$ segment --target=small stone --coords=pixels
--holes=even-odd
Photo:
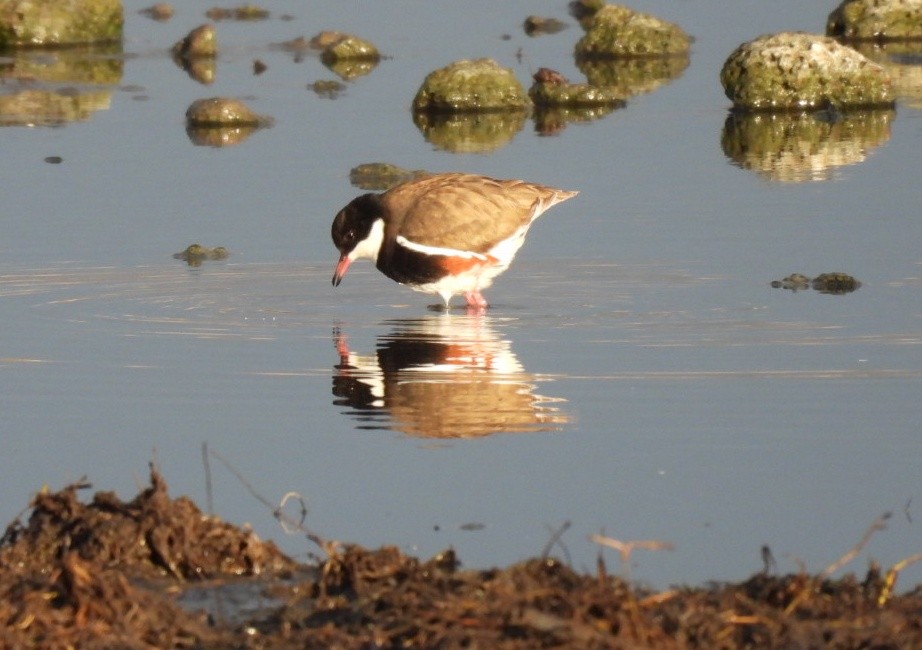
[[[217,54],[217,41],[215,29],[212,25],[205,24],[198,27],[189,32],[186,37],[174,44],[171,50],[174,56],[182,59],[203,58],[214,58]]]
[[[217,97],[194,101],[186,111],[187,125],[201,127],[248,126],[268,126],[271,122],[271,118],[259,115],[250,110],[243,102],[234,99]]]
[[[139,11],[140,13],[158,21],[167,21],[173,16],[174,10],[171,4],[165,3],[158,3]]]
[[[557,33],[566,29],[568,25],[562,21],[554,18],[547,18],[533,15],[526,18],[523,25],[525,33],[529,36],[537,36],[545,34],[552,34]]]
[[[327,46],[323,51],[321,56],[322,60],[325,64],[330,65],[336,62],[347,60],[376,61],[380,60],[380,54],[376,47],[368,41],[351,35],[345,35],[337,41]]]

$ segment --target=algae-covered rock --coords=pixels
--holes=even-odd
[[[199,146],[226,147],[240,144],[260,128],[271,126],[272,118],[254,113],[244,103],[234,99],[216,97],[194,101],[186,111],[186,131],[190,141]]]
[[[814,290],[824,294],[839,295],[850,293],[860,288],[861,282],[846,273],[838,272],[822,273],[811,281],[811,285]]]
[[[345,80],[350,80],[370,73],[377,65],[381,58],[380,52],[371,42],[349,34],[331,31],[325,31],[314,36],[308,43],[308,48],[321,50],[321,61],[326,67]]]
[[[228,258],[229,252],[226,248],[222,246],[211,248],[195,243],[190,245],[184,250],[174,254],[173,258],[185,261],[191,267],[200,267],[204,261],[224,260]]]
[[[578,59],[576,63],[578,68],[586,77],[591,86],[605,87],[618,96],[626,98],[641,94],[649,93],[681,76],[689,64],[689,58],[686,54],[666,57],[642,57],[611,59]]]
[[[624,99],[616,93],[612,87],[601,87],[583,83],[570,83],[563,75],[549,68],[540,68],[533,77],[534,82],[528,92],[529,96],[536,107],[558,107],[579,108],[624,105]]]
[[[173,45],[171,51],[173,61],[193,79],[204,85],[210,85],[214,81],[216,74],[216,58],[218,51],[216,30],[209,24],[204,24],[192,30],[182,39]]]
[[[200,127],[245,126],[263,127],[271,125],[272,119],[255,113],[242,102],[235,99],[218,97],[197,100],[190,105],[186,112],[187,124]]]
[[[320,97],[331,99],[335,99],[346,90],[346,85],[339,81],[333,80],[319,80],[308,85],[307,87]]]
[[[174,56],[185,60],[197,58],[212,58],[216,56],[218,52],[216,31],[212,25],[208,24],[204,24],[192,30],[182,39],[173,45],[171,51]]]
[[[347,60],[377,61],[381,58],[378,50],[371,42],[352,35],[341,35],[338,39],[328,45],[323,49],[321,57],[324,63],[331,64],[338,61]]]
[[[922,39],[922,2],[918,0],[845,0],[829,15],[826,28],[826,35],[852,40],[893,40]]]
[[[842,295],[853,292],[861,287],[861,282],[849,275],[841,272],[822,273],[812,279],[802,273],[793,273],[781,280],[771,281],[770,286],[774,288],[781,288],[795,292],[811,288],[820,293],[832,295]]]
[[[554,18],[531,15],[526,18],[523,25],[523,29],[527,35],[533,37],[548,34],[552,34],[560,32],[567,28],[567,23]]]
[[[425,78],[413,101],[412,107],[415,112],[469,112],[492,111],[524,111],[531,105],[528,95],[511,70],[502,67],[492,60],[484,58],[475,60],[460,60],[432,72]]]
[[[885,70],[856,51],[828,37],[797,32],[785,32],[773,35],[766,35],[740,45],[729,57],[721,70],[720,78],[727,95],[738,109],[759,111],[821,109],[832,107],[839,110],[875,107],[889,107],[893,105],[891,81]]]
[[[585,35],[577,42],[575,50],[576,56],[582,58],[603,58],[649,56],[667,56],[687,53],[690,47],[691,39],[679,26],[660,19],[654,16],[634,11],[627,7],[613,4],[603,6],[593,14]]]
[[[782,288],[796,292],[802,290],[809,288],[810,282],[810,278],[802,273],[792,273],[780,281],[776,280],[771,282],[770,285],[774,288]]]
[[[0,48],[29,47],[50,47],[117,42],[122,40],[123,12],[121,0],[0,0]]]
[[[524,127],[527,112],[518,110],[500,111],[474,112],[453,112],[446,113],[417,111],[413,112],[413,121],[426,140],[440,149],[457,153],[482,153],[494,151],[507,144]]]
[[[893,110],[872,111],[854,111],[835,116],[815,112],[797,113],[788,112],[774,113],[733,112],[728,116],[722,133],[721,146],[726,156],[741,168],[754,171],[768,179],[781,182],[799,182],[830,180],[833,170],[864,161],[870,151],[886,142],[890,136],[890,127],[895,115]]]
[[[580,21],[584,28],[587,28],[592,18],[600,9],[606,5],[605,0],[572,0],[569,4],[569,13]]]

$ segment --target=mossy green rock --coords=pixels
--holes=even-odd
[[[322,61],[328,65],[338,61],[349,60],[378,61],[381,58],[378,50],[373,44],[366,40],[350,35],[345,35],[341,39],[324,49],[322,55]]]
[[[738,109],[761,111],[784,110],[846,109],[893,106],[893,99],[890,77],[884,69],[855,50],[828,37],[797,32],[785,32],[773,35],[765,35],[741,45],[729,56],[720,73],[720,78],[726,94]]]
[[[922,0],[844,0],[828,17],[826,31],[826,35],[857,40],[891,40],[922,39]]]
[[[190,105],[186,112],[187,124],[199,127],[270,126],[272,122],[271,118],[254,113],[242,102],[236,99],[220,97],[214,97],[197,100]]]
[[[413,101],[412,108],[417,112],[464,112],[524,110],[530,106],[530,101],[526,92],[511,70],[502,67],[490,59],[457,61],[443,68],[431,72],[424,80]]]
[[[0,48],[29,47],[52,47],[121,41],[124,17],[121,0],[0,0]]]
[[[620,96],[611,88],[593,86],[583,83],[560,83],[540,82],[536,81],[529,90],[529,95],[536,106],[547,107],[560,107],[579,108],[603,106],[612,106],[624,103],[624,98]]]
[[[654,16],[634,11],[627,7],[612,4],[604,6],[594,14],[585,34],[576,44],[575,53],[578,58],[606,58],[648,56],[665,56],[683,54],[689,51],[691,39],[679,26],[662,20]]]

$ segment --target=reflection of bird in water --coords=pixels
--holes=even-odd
[[[521,245],[532,222],[549,208],[576,195],[576,191],[567,191],[517,180],[499,180],[471,174],[447,173],[421,176],[402,183],[381,194],[365,194],[353,200],[336,215],[332,227],[332,238],[341,255],[333,277],[333,286],[338,286],[351,263],[357,259],[368,258],[387,276],[418,291],[440,295],[447,307],[452,295],[463,294],[469,307],[481,311],[488,305],[480,292],[491,285],[494,278],[507,269]]]
[[[481,436],[499,432],[558,430],[569,418],[550,403],[564,401],[535,395],[535,384],[540,378],[526,373],[512,352],[508,341],[501,340],[482,318],[439,316],[417,320],[399,321],[391,333],[379,338],[375,356],[359,356],[350,352],[344,335],[337,333],[334,340],[341,359],[334,372],[333,389],[337,405],[350,407],[354,416],[372,428],[393,428],[415,436],[444,438]]]

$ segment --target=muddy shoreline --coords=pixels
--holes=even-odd
[[[303,565],[287,557],[270,541],[204,513],[187,497],[170,498],[164,478],[152,466],[149,487],[127,502],[108,491],[80,499],[91,486],[84,482],[35,495],[28,518],[10,523],[0,543],[0,646],[58,648],[371,648],[423,647],[516,648],[902,648],[922,646],[922,586],[900,595],[893,591],[898,572],[872,567],[866,575],[829,579],[827,573],[782,575],[757,574],[742,582],[652,592],[611,574],[600,557],[595,574],[579,574],[554,557],[536,557],[505,568],[466,571],[450,549],[428,560],[414,558],[391,546],[372,550],[307,534],[318,549],[317,564]]]

